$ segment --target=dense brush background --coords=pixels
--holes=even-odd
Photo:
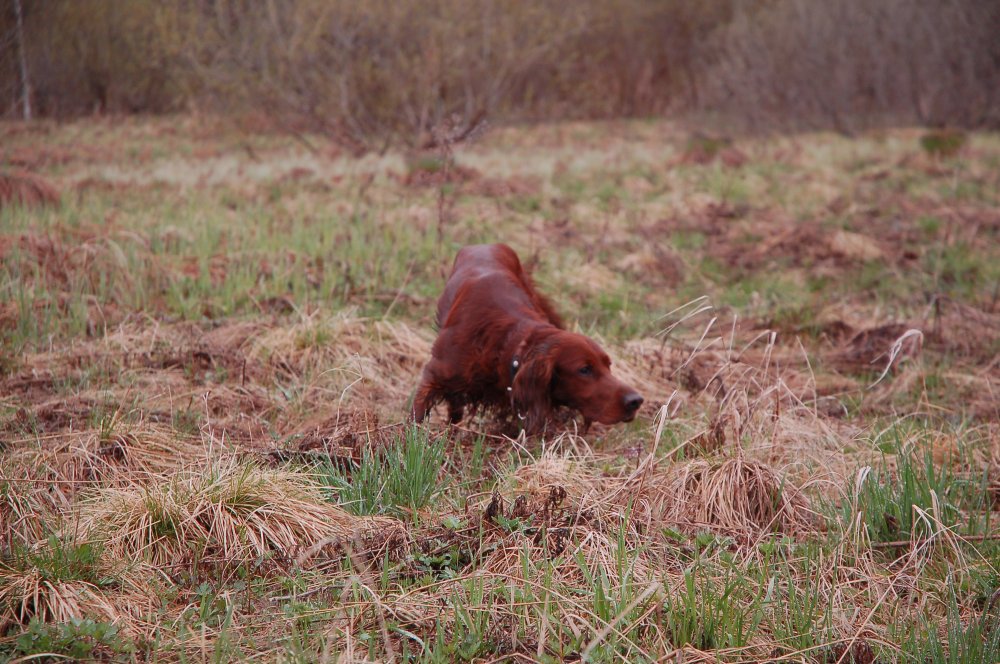
[[[315,128],[368,147],[390,140],[413,142],[455,113],[468,123],[484,112],[494,120],[634,117],[681,112],[718,115],[745,128],[832,128],[846,132],[891,123],[996,127],[1000,121],[1000,9],[990,0],[842,0],[818,3],[807,0],[773,0],[766,2],[658,0],[582,0],[578,2],[495,0],[376,0],[361,3],[335,0],[206,0],[163,3],[150,0],[22,0],[24,53],[37,114],[60,117],[98,112],[162,112],[181,109],[266,110],[290,123]],[[8,114],[17,114],[21,80],[13,1],[0,11],[0,95]]]

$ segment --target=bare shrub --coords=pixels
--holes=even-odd
[[[123,5],[112,0],[53,0],[23,4],[24,68],[19,62],[14,11],[0,11],[0,91],[9,115],[31,101],[42,116],[91,112],[157,112],[190,106],[226,111],[263,113],[285,130],[319,132],[356,151],[434,144],[433,130],[449,122],[458,136],[471,132],[484,121],[630,117],[688,110],[706,111],[751,128],[832,128],[847,133],[880,123],[971,126],[1000,126],[1000,39],[1000,7],[987,0],[886,0],[882,2],[786,0],[760,3],[617,0],[579,0],[570,8],[553,0],[525,3],[508,0],[290,0],[282,3],[245,0],[193,0],[171,3],[138,0]],[[23,69],[31,71],[32,100],[24,95]]]
[[[42,3],[25,3],[24,22],[27,67],[30,71],[35,104],[40,115],[64,115],[95,111],[161,111],[170,109],[181,100],[181,91],[177,84],[184,72],[176,66],[176,39],[170,40],[175,22],[170,20],[173,10],[150,0],[131,1],[126,8],[114,0],[59,0]],[[0,35],[9,20],[0,17]]]
[[[230,103],[262,105],[269,113],[284,116],[294,124],[322,131],[359,150],[395,142],[413,146],[429,142],[431,130],[457,115],[462,126],[470,129],[485,112],[502,109],[518,83],[523,85],[526,73],[555,57],[587,24],[576,12],[555,12],[548,3],[521,5],[513,12],[507,3],[436,0],[425,2],[381,0],[363,3],[301,0],[278,10],[256,11],[257,2],[202,2],[200,16],[193,18],[192,64],[210,91]]]
[[[702,106],[732,113],[746,120],[751,127],[832,128],[845,133],[883,122],[917,122],[930,125],[999,126],[997,96],[1000,85],[1000,8],[994,3],[977,0],[887,0],[873,4],[861,0],[821,3],[804,0],[785,0],[738,11],[731,23],[718,31],[704,53],[716,61],[704,74],[709,83]]]
[[[458,116],[457,131],[472,129],[487,115],[492,119],[538,119],[648,115],[663,111],[673,101],[696,94],[695,46],[731,13],[732,0],[713,0],[706,3],[581,0],[569,10],[559,2],[520,3],[509,0],[376,0],[360,3],[343,0],[293,0],[285,3],[220,0],[161,3],[143,0],[123,6],[110,0],[52,0],[29,8],[26,16],[27,54],[41,113],[61,115],[91,111],[160,111],[190,104],[237,111],[262,111],[292,130],[320,131],[359,151],[393,144],[420,146],[432,141],[431,131]],[[0,42],[0,79],[10,79],[9,99],[14,100],[17,78],[16,63]],[[0,35],[13,34],[13,18],[0,14]]]

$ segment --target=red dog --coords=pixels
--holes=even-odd
[[[593,421],[609,424],[631,421],[644,400],[640,394],[611,375],[609,356],[590,338],[563,330],[563,322],[547,299],[538,293],[513,250],[505,244],[467,246],[458,252],[451,275],[438,304],[439,334],[432,348],[432,358],[425,367],[413,404],[413,418],[420,423],[438,401],[446,400],[451,423],[460,422],[466,406],[481,407],[505,415],[516,413],[530,433],[538,432],[557,408],[566,406],[583,414],[585,431]]]

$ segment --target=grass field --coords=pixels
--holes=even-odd
[[[744,662],[1000,662],[1000,136],[972,133],[962,145],[939,148],[920,130],[901,129],[855,137],[809,135],[728,142],[699,137],[666,123],[565,124],[495,129],[453,155],[349,156],[312,137],[294,138],[201,116],[0,125],[0,164],[40,176],[60,190],[58,204],[2,205],[0,220],[0,659],[37,656],[140,660]],[[603,342],[621,376],[647,397],[637,422],[578,434],[574,421],[541,439],[507,438],[485,417],[449,429],[439,412],[421,429],[406,425],[407,406],[434,336],[434,304],[458,247],[488,240],[511,243],[574,328]]]

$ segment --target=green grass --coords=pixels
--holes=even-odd
[[[702,650],[716,650],[722,648],[742,648],[749,644],[764,620],[766,607],[765,586],[754,588],[743,570],[736,566],[728,566],[721,577],[713,577],[699,563],[684,571],[683,585],[678,592],[667,596],[663,604],[663,623],[672,645],[677,648],[689,645]]]
[[[852,522],[856,514],[860,514],[869,539],[873,542],[892,542],[926,538],[936,534],[942,529],[952,529],[957,523],[958,509],[954,503],[960,486],[946,468],[937,467],[929,452],[909,447],[904,441],[899,429],[894,428],[886,434],[885,451],[893,455],[891,465],[884,456],[879,466],[861,469],[854,484],[847,488],[848,496],[843,502],[840,513],[841,522],[847,524]]]
[[[361,460],[345,468],[328,464],[319,466],[315,472],[320,481],[334,492],[336,502],[356,515],[385,514],[413,514],[427,506],[435,495],[447,488],[447,479],[440,476],[445,456],[445,438],[431,438],[423,429],[410,427],[398,439],[381,449],[364,448]]]
[[[953,586],[949,584],[947,589],[946,616],[944,620],[923,620],[911,630],[904,642],[903,656],[912,661],[925,662],[929,664],[977,664],[1000,661],[1000,619],[995,612],[985,612],[981,615],[965,617],[961,613]]]
[[[20,634],[8,645],[0,644],[0,657],[8,657],[25,661],[56,661],[62,659],[78,661],[101,660],[109,658],[131,658],[138,648],[113,624],[85,619],[75,619],[68,623],[48,624],[34,619],[24,632]]]
[[[53,534],[41,546],[31,549],[16,546],[10,553],[6,560],[0,559],[0,563],[5,563],[13,569],[37,571],[43,580],[52,583],[75,581],[82,581],[96,585],[106,585],[114,583],[113,579],[106,578],[102,572],[100,547],[90,542],[74,542]]]

